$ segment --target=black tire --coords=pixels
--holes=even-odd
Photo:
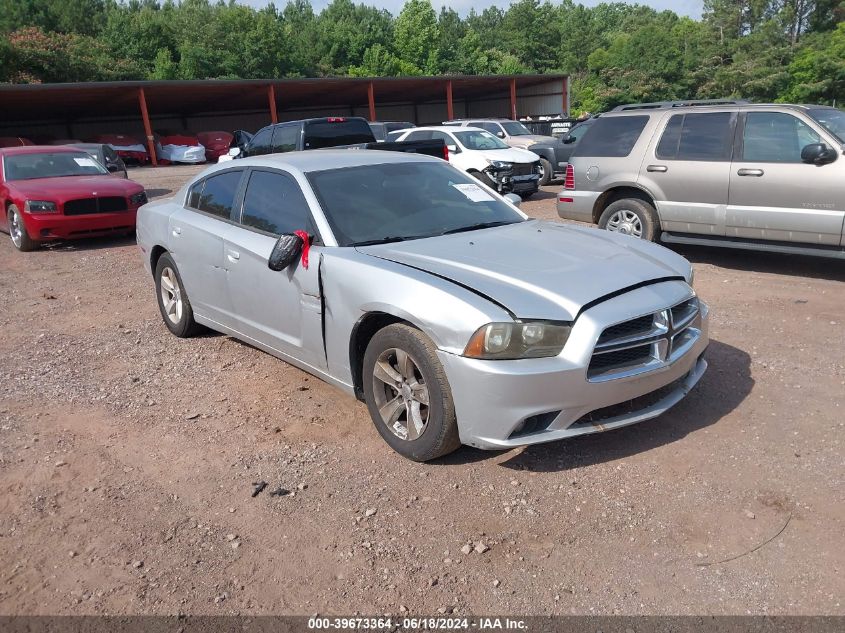
[[[495,181],[492,179],[484,172],[472,171],[470,174],[479,180],[484,184],[493,190],[498,192],[498,187]]]
[[[30,238],[23,223],[23,219],[17,206],[13,204],[7,208],[7,219],[10,237],[12,242],[16,249],[22,252],[29,252],[35,250],[39,247],[39,242]]]
[[[553,178],[553,171],[551,163],[546,159],[541,157],[539,162],[540,162],[543,171],[539,183],[540,186],[544,186],[549,184]]]
[[[600,217],[598,224],[599,228],[615,232],[619,232],[639,237],[648,241],[655,241],[659,232],[659,224],[657,215],[654,206],[640,199],[630,198],[617,200],[606,207]]]
[[[201,331],[202,327],[194,321],[192,308],[176,265],[169,253],[164,253],[159,258],[156,266],[155,277],[156,294],[159,308],[164,323],[173,334],[181,338],[190,337]],[[171,308],[165,306],[162,287],[164,275],[172,285],[174,282],[179,291],[178,298],[182,307],[172,314],[167,311]],[[171,271],[172,275],[165,272]]]
[[[445,372],[436,355],[436,349],[431,340],[418,330],[405,324],[393,324],[377,332],[369,343],[364,356],[362,372],[365,400],[375,427],[388,445],[401,455],[413,461],[428,461],[452,452],[460,446],[455,410],[450,388]],[[377,361],[388,362],[395,373],[403,374],[396,369],[401,361],[394,353],[398,350],[407,354],[412,364],[410,373],[414,374],[417,387],[426,389],[428,404],[426,408],[424,425],[418,436],[412,439],[403,438],[396,432],[402,430],[402,419],[404,410],[406,436],[409,432],[408,407],[401,404],[396,409],[398,416],[392,427],[387,424],[379,410],[379,401],[383,402],[382,406],[401,399],[407,403],[399,389],[388,385],[375,377]],[[406,381],[409,395],[415,393],[410,387],[413,383]],[[418,407],[421,418],[423,412],[422,407]],[[397,364],[393,366],[391,359],[395,359]]]

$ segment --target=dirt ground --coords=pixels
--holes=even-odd
[[[389,451],[374,429],[364,405],[281,361],[220,334],[177,340],[163,326],[137,247],[128,239],[64,243],[29,254],[16,253],[4,234],[0,252],[0,614],[432,614],[845,614],[845,493],[843,463],[845,372],[845,266],[843,262],[703,249],[682,250],[695,263],[697,291],[713,308],[709,371],[688,398],[659,419],[605,434],[501,453],[464,449],[436,463],[414,464]],[[167,195],[197,169],[176,167],[131,171],[156,196]],[[556,219],[552,186],[522,207],[533,216]],[[267,481],[267,490],[253,498],[253,483]],[[270,496],[279,487],[291,494]]]

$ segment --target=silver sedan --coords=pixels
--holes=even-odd
[[[170,198],[145,205],[138,213],[137,234],[145,265],[153,277],[163,322],[176,336],[187,337],[204,327],[241,339],[332,384],[365,402],[378,432],[393,449],[412,460],[431,460],[465,444],[487,449],[501,449],[607,430],[656,417],[683,398],[706,370],[708,307],[694,293],[691,266],[684,258],[658,245],[605,231],[528,219],[515,205],[440,159],[378,151],[325,150],[254,157],[208,168]]]

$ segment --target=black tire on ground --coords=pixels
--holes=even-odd
[[[598,224],[599,228],[615,232],[621,232],[633,235],[649,241],[655,241],[659,234],[659,223],[657,213],[652,205],[640,199],[629,198],[615,201],[606,207],[600,217]]]
[[[16,249],[23,252],[27,252],[35,250],[39,247],[39,242],[31,239],[28,234],[24,225],[22,217],[16,205],[11,204],[7,211],[7,217],[9,232],[12,242]],[[17,231],[13,224],[20,228]]]
[[[536,191],[530,191],[528,192],[521,192],[518,194],[521,198],[523,200],[527,200],[536,193],[538,192]]]
[[[479,180],[494,191],[498,191],[498,188],[495,182],[484,172],[472,171],[470,174]]]
[[[169,253],[163,253],[157,263],[155,273],[155,285],[158,304],[164,323],[173,334],[181,338],[191,337],[202,330],[202,326],[196,323],[193,317],[192,308],[176,265]],[[171,298],[181,302],[181,307],[174,304],[165,305],[165,300],[162,289],[164,276],[167,280],[163,283],[173,285],[178,292],[165,291]]]
[[[415,461],[428,461],[452,452],[460,446],[455,410],[450,387],[444,370],[436,354],[436,349],[432,341],[420,331],[406,324],[393,324],[377,332],[369,343],[364,356],[362,372],[365,401],[376,429],[388,445],[401,455]],[[403,414],[406,419],[404,425],[408,428],[408,410],[398,406],[400,412],[393,428],[382,418],[376,398],[377,389],[381,391],[381,400],[390,401],[396,397],[401,398],[399,390],[388,386],[375,376],[376,364],[382,356],[396,360],[395,372],[401,361],[391,353],[398,349],[409,356],[416,382],[427,389],[428,403],[425,424],[419,436],[413,439],[403,439],[393,430],[397,425],[401,431]]]
[[[552,181],[553,175],[553,171],[551,163],[545,158],[541,157],[540,162],[543,170],[541,178],[539,182],[540,186],[548,185]]]

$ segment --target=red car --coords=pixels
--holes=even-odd
[[[10,234],[14,246],[21,251],[31,251],[44,241],[89,237],[134,231],[137,209],[148,201],[143,185],[110,174],[105,168],[85,151],[68,147],[29,146],[0,149],[0,204],[5,212],[0,215],[0,229]]]
[[[199,141],[205,148],[206,161],[211,162],[216,162],[220,156],[227,154],[232,144],[233,138],[233,134],[223,131],[207,131],[197,133],[197,137]]]

